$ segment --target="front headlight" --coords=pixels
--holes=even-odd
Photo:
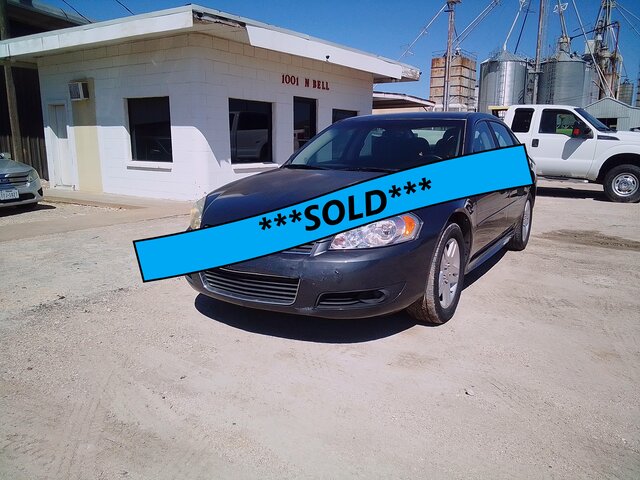
[[[39,176],[36,170],[35,169],[31,169],[28,176],[28,182],[30,183],[39,180]]]
[[[423,222],[416,216],[412,214],[404,214],[368,224],[346,232],[341,233],[335,236],[330,246],[331,250],[346,249],[352,249],[382,247],[401,243],[415,239],[418,235]]]
[[[199,229],[201,225],[202,216],[205,203],[207,197],[205,196],[200,199],[195,203],[190,212],[190,222],[189,226],[192,230]]]

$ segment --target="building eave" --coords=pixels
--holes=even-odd
[[[32,61],[36,58],[76,50],[185,32],[199,32],[230,39],[253,46],[358,70],[372,74],[374,83],[383,83],[420,80],[420,71],[415,67],[312,37],[220,11],[195,5],[181,7],[59,30],[7,40],[0,42],[0,59],[10,59]]]

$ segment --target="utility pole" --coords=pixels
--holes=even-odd
[[[8,108],[11,132],[11,141],[14,159],[19,160],[23,159],[22,140],[19,122],[18,110],[15,86],[11,67],[9,62],[5,61],[3,65],[6,88]],[[4,40],[9,38],[9,34],[7,6],[7,0],[0,0],[0,40]]]
[[[448,34],[445,64],[444,89],[443,94],[443,111],[449,111],[450,91],[451,61],[452,63],[452,47],[455,28],[455,12],[454,8],[455,4],[461,3],[461,0],[447,0],[447,9],[445,10],[448,14]]]
[[[542,48],[542,42],[544,21],[545,11],[545,0],[540,0],[539,9],[539,16],[537,38],[535,61],[534,79],[533,94],[533,103],[539,103],[538,98],[538,89],[540,73],[541,64]]]

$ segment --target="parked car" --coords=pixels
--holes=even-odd
[[[30,166],[23,163],[11,160],[8,154],[4,153],[0,153],[0,207],[26,205],[34,208],[43,198],[43,192],[39,176],[35,169]]]
[[[603,185],[605,194],[613,202],[640,202],[640,135],[635,132],[614,131],[583,109],[564,105],[516,105],[508,108],[505,115],[505,122],[527,149],[528,154],[535,162],[538,175],[547,177],[581,179]]]
[[[290,313],[337,318],[361,318],[391,313],[405,309],[420,322],[438,324],[449,320],[456,310],[466,274],[506,246],[513,250],[524,250],[529,239],[535,195],[535,185],[454,200],[376,222],[315,242],[261,258],[189,275],[187,279],[197,291],[220,300],[250,307]],[[240,180],[220,188],[197,202],[192,212],[191,229],[225,223],[307,200],[343,187],[399,170],[467,154],[519,144],[517,139],[501,121],[490,115],[474,113],[422,113],[416,114],[364,116],[347,119],[332,125],[310,141],[278,169]],[[211,248],[234,248],[231,244]]]

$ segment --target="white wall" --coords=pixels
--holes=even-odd
[[[264,164],[231,164],[228,117],[228,99],[233,98],[270,102],[273,109],[273,159],[282,164],[293,151],[293,96],[317,98],[318,132],[331,123],[333,108],[352,110],[365,115],[371,112],[372,76],[363,72],[294,56],[252,47],[198,33],[193,33],[153,40],[142,41],[41,58],[38,62],[46,129],[48,104],[68,99],[67,82],[86,78],[94,78],[99,148],[102,172],[103,190],[110,193],[177,199],[194,199],[219,186],[265,168]],[[138,162],[131,159],[130,137],[127,128],[126,98],[151,96],[169,96],[172,128],[173,163]],[[329,84],[329,91],[303,87],[303,78],[323,80]],[[298,87],[282,84],[282,74],[298,75],[302,84]],[[70,139],[75,134],[70,126]],[[49,168],[54,169],[50,158]]]

